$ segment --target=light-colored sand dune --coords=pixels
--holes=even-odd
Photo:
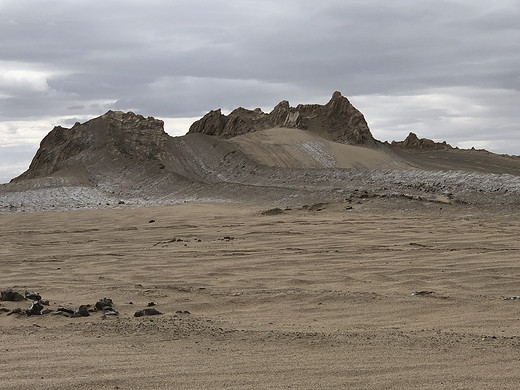
[[[520,294],[519,215],[499,214],[451,205],[395,200],[388,204],[374,198],[345,211],[344,204],[289,210],[271,217],[245,206],[208,204],[132,209],[0,214],[0,289],[36,290],[51,302],[51,308],[92,303],[105,296],[113,299],[120,316],[103,318],[99,312],[83,318],[70,318],[50,314],[30,317],[0,313],[0,388],[5,389],[34,389],[257,388],[415,388],[474,388],[516,389],[520,378],[519,301],[502,299]],[[163,315],[135,318],[132,314],[153,300]],[[29,302],[1,302],[0,309],[28,308]],[[433,291],[433,295],[411,296],[412,291]]]

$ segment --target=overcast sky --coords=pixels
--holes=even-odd
[[[131,111],[165,120],[165,130],[172,135],[184,135],[191,123],[210,110],[218,108],[228,111],[239,106],[262,109],[268,113],[280,100],[288,100],[294,106],[300,103],[327,103],[334,90],[339,90],[364,114],[375,137],[383,141],[402,140],[411,131],[423,137],[446,141],[454,146],[484,148],[499,153],[520,154],[520,2],[516,0],[415,0],[333,0],[193,1],[133,0],[88,1],[0,0],[0,182],[5,182],[26,170],[42,138],[56,125],[69,127],[76,121],[83,122],[111,110]]]

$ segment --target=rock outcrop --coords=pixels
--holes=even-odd
[[[146,118],[131,112],[126,113],[110,111],[103,115],[82,124],[77,123],[70,129],[59,126],[55,127],[41,142],[40,147],[32,161],[28,170],[12,181],[48,176],[60,170],[74,170],[74,175],[78,175],[85,166],[97,163],[101,164],[103,159],[111,160],[124,159],[136,161],[154,162],[158,165],[162,164],[165,143],[170,137],[164,132],[163,121],[150,117]]]
[[[404,149],[415,150],[446,150],[453,149],[453,147],[445,142],[440,143],[426,138],[420,138],[414,133],[411,131],[404,141],[392,141],[391,146],[400,148]]]
[[[364,117],[350,102],[347,98],[342,96],[340,92],[336,91],[329,102],[325,105],[313,104],[302,104],[292,108],[286,100],[280,102],[269,114],[265,113],[260,109],[250,110],[241,107],[234,110],[228,115],[223,115],[220,109],[208,112],[202,119],[192,124],[188,133],[199,133],[229,138],[248,133],[277,127],[296,128],[316,132],[334,141],[358,145],[371,146],[376,144]]]

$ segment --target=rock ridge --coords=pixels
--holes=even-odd
[[[291,107],[288,101],[284,100],[277,104],[270,113],[265,113],[260,109],[250,110],[240,107],[234,110],[228,115],[223,115],[220,109],[210,111],[199,120],[193,123],[188,133],[198,133],[226,138],[230,138],[240,135],[277,127],[294,128],[316,132],[334,141],[357,145],[372,146],[376,144],[363,114],[352,105],[349,100],[336,90],[328,103],[324,105],[314,104],[300,104],[295,107]]]
[[[411,131],[404,141],[392,141],[391,146],[403,149],[424,150],[449,150],[454,148],[451,145],[446,143],[446,141],[442,142],[436,142],[430,139],[424,138],[420,138],[414,133]]]

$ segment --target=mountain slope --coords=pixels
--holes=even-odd
[[[238,109],[226,117],[214,111],[194,124],[186,136],[172,138],[164,132],[162,121],[128,112],[110,112],[82,124],[77,123],[70,129],[55,127],[43,140],[28,170],[8,184],[0,187],[0,207],[18,209],[23,207],[50,208],[58,204],[74,204],[93,207],[125,199],[133,204],[158,204],[198,199],[249,201],[283,204],[346,199],[360,189],[384,196],[396,193],[411,193],[427,198],[436,194],[454,193],[462,201],[474,201],[483,194],[507,194],[506,202],[517,202],[513,196],[520,193],[520,159],[474,150],[462,150],[411,135],[405,141],[391,145],[374,140],[362,115],[338,92],[326,105],[300,105],[294,108],[283,102],[268,115],[258,110]]]

